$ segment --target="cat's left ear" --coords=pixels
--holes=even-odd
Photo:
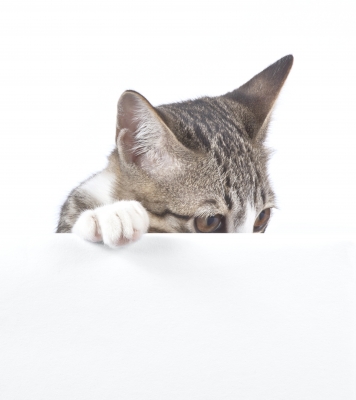
[[[268,67],[236,90],[225,95],[223,97],[231,99],[244,106],[252,113],[252,118],[245,121],[246,129],[252,140],[259,137],[260,131],[264,135],[272,109],[293,65],[293,55],[287,55]]]
[[[121,159],[128,164],[133,164],[149,173],[159,173],[162,169],[175,168],[184,160],[189,152],[177,139],[164,122],[155,109],[148,101],[148,100],[138,93],[130,90],[123,93],[118,102],[118,107],[116,137],[116,142]]]

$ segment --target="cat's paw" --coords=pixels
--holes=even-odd
[[[102,206],[92,210],[87,210],[82,213],[72,228],[72,232],[86,240],[94,242],[102,242],[112,248],[115,248],[137,240],[142,236],[142,234],[147,232],[149,225],[149,218],[147,212],[139,202],[135,201],[119,201],[112,204]]]

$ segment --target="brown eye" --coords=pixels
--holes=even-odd
[[[270,217],[270,208],[267,208],[260,213],[256,219],[254,225],[254,232],[259,232],[263,231],[266,227]]]
[[[195,223],[196,229],[198,232],[205,233],[210,233],[214,232],[219,229],[222,223],[222,220],[223,216],[219,214],[217,214],[217,215],[205,217],[199,217],[195,218]]]

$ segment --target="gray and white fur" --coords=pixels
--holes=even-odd
[[[89,241],[102,241],[112,248],[137,240],[144,232],[197,232],[197,220],[219,215],[221,225],[213,232],[253,232],[255,222],[262,212],[275,206],[275,196],[270,184],[267,169],[269,152],[264,143],[273,106],[293,64],[293,57],[288,55],[270,66],[237,89],[224,95],[216,97],[207,97],[154,107],[139,93],[132,91],[123,92],[118,103],[116,146],[108,158],[108,165],[104,170],[87,179],[71,192],[61,209],[57,232],[72,232]]]

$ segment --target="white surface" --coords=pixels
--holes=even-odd
[[[133,89],[140,92],[154,105],[206,95],[215,96],[233,90],[278,59],[291,53],[295,56],[295,63],[276,107],[270,131],[269,144],[276,150],[271,161],[271,178],[277,195],[279,210],[275,214],[266,233],[321,233],[356,234],[355,182],[356,156],[355,111],[356,107],[355,62],[356,43],[355,4],[350,0],[294,0],[204,1],[188,0],[152,1],[34,0],[2,0],[0,6],[0,176],[2,227],[8,233],[40,234],[54,232],[60,205],[73,187],[106,165],[106,157],[114,146],[117,101],[124,90]]]
[[[289,236],[229,234],[149,234],[136,244],[116,251],[86,242],[68,234],[38,237],[2,237],[0,255],[0,397],[4,400],[73,399],[173,400],[178,399],[321,400],[353,400],[355,395],[355,237]]]

